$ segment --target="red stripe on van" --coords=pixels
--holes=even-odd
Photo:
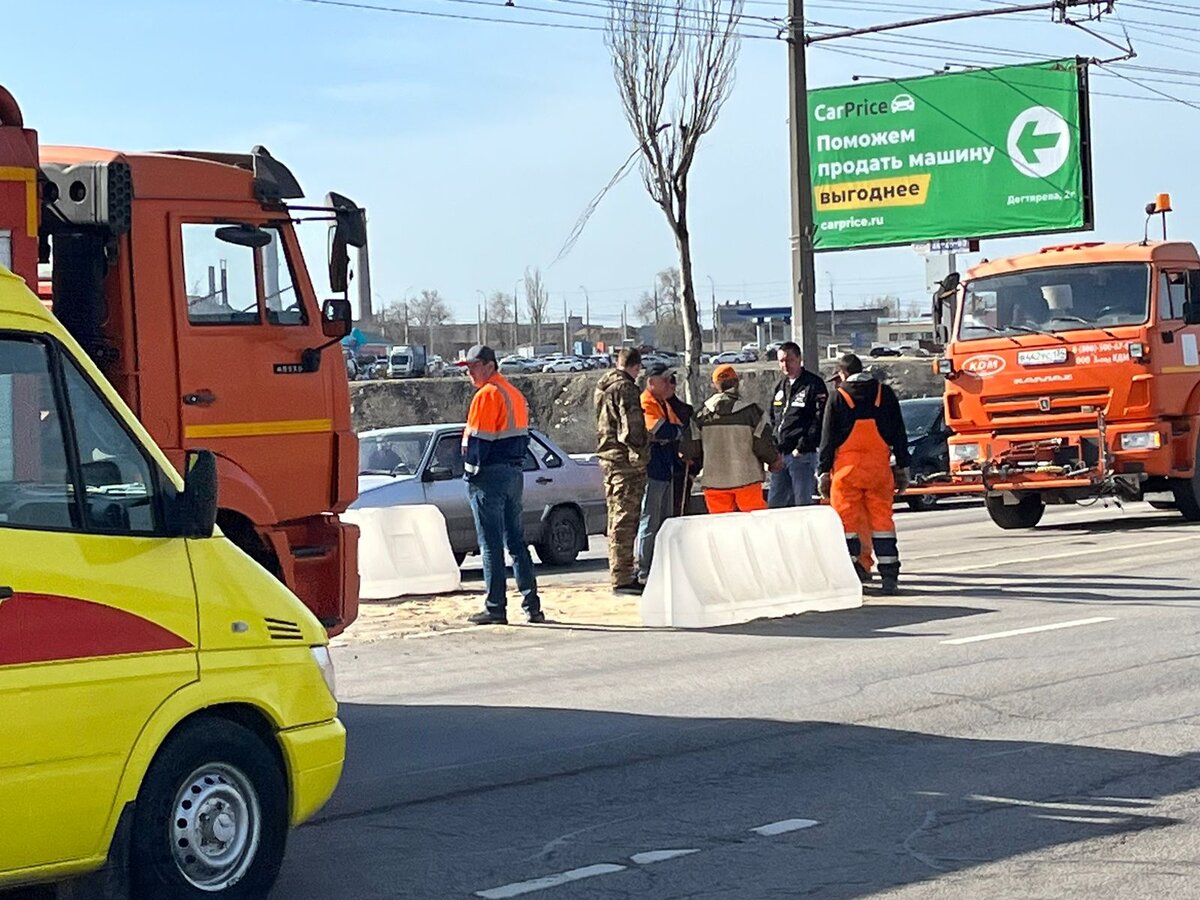
[[[128,611],[86,600],[61,596],[29,593],[17,593],[0,603],[0,666],[6,666],[185,649],[193,646],[190,642],[160,625]]]

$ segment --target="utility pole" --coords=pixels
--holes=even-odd
[[[514,308],[513,339],[514,353],[518,351],[516,349],[519,345],[519,314],[518,291],[520,284],[523,279],[518,279],[514,286],[513,304]]]
[[[829,283],[830,314],[831,328],[831,336],[836,344],[836,312],[834,286],[833,279],[829,272],[826,272],[826,277]]]
[[[564,312],[563,325],[563,349],[564,355],[569,353],[570,348],[569,341],[569,329],[568,320],[569,316],[566,298],[564,294],[563,307]]]
[[[403,304],[404,320],[403,324],[404,330],[404,344],[410,344],[409,325],[408,304],[406,300]]]
[[[656,348],[661,344],[660,329],[659,290],[657,280],[654,285],[653,293],[654,307],[654,343]]]
[[[621,341],[622,347],[627,337],[627,302],[623,302],[621,321]]]
[[[586,287],[580,284],[580,288],[583,292],[585,297],[585,329],[586,339],[589,343],[592,341],[590,329],[590,299]]]
[[[789,88],[791,205],[792,289],[792,323],[793,337],[800,344],[803,358],[814,362],[819,359],[817,332],[813,235],[813,206],[809,141],[806,69],[806,37],[804,31],[804,0],[788,0]]]

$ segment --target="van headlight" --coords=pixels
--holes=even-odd
[[[1148,431],[1146,432],[1139,432],[1125,433],[1120,436],[1120,446],[1122,450],[1138,450],[1157,449],[1162,446],[1162,437],[1159,431]]]
[[[981,455],[981,448],[979,444],[975,443],[964,443],[962,444],[952,444],[950,447],[951,456],[953,460],[960,463],[978,460]]]
[[[312,656],[320,671],[330,693],[336,700],[336,680],[333,662],[327,646],[320,645],[310,647]]]

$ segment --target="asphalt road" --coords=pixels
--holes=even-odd
[[[900,514],[904,596],[870,599],[865,608],[698,632],[523,626],[345,647],[335,653],[350,750],[342,785],[325,811],[293,836],[276,896],[282,898],[605,897],[672,898],[861,897],[1200,898],[1198,629],[1200,529],[1146,507],[1052,509],[1034,532],[1000,532],[977,505],[918,514]]]

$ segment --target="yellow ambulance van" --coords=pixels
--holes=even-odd
[[[296,597],[216,530],[216,460],[205,450],[191,453],[182,479],[79,346],[18,278],[0,266],[0,888],[77,877],[118,880],[137,898],[248,898],[265,896],[279,871],[289,828],[312,816],[330,797],[341,774],[345,748],[325,630]],[[141,372],[144,390],[179,390],[170,372]]]

